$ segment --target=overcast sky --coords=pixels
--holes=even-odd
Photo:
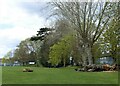
[[[44,17],[44,12],[43,14],[42,10],[45,4],[45,2],[41,2],[41,0],[39,0],[39,3],[38,0],[0,0],[0,58],[1,58],[9,51],[13,49],[15,49],[15,48],[20,42],[20,41],[32,36],[36,34],[40,27],[46,27],[44,26],[48,25],[46,19]]]

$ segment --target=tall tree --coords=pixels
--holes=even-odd
[[[120,47],[120,34],[119,36],[120,32],[120,29],[118,19],[114,18],[109,25],[109,27],[107,31],[103,34],[104,45],[106,48],[108,52],[109,50],[110,56],[112,56],[113,57],[115,61],[116,61],[116,60],[118,56],[117,56],[119,51],[118,51]]]
[[[35,55],[35,51],[33,47],[32,48],[31,44],[29,40],[30,40],[28,37],[28,39],[21,41],[19,45],[16,47],[19,47],[15,50],[14,55],[14,60],[17,60],[21,62],[21,64],[22,62],[24,66],[26,64],[30,61],[35,61],[36,57]]]
[[[39,32],[35,35],[37,36],[30,37],[32,38],[29,40],[34,41],[41,40],[41,41],[45,39],[45,37],[49,34],[52,29],[50,28],[45,28],[47,27],[43,28],[40,28],[40,30],[36,32]]]
[[[13,63],[13,58],[12,60],[14,53],[14,52],[15,51],[11,50],[9,51],[5,54],[3,58],[3,63],[5,60],[5,62],[10,64]]]
[[[93,44],[97,41],[100,36],[106,29],[109,22],[110,20],[111,22],[112,17],[114,14],[112,10],[113,6],[117,3],[101,2],[95,2],[97,3],[91,2],[80,2],[77,1],[73,2],[51,2],[52,7],[54,7],[54,16],[55,14],[59,17],[57,18],[62,18],[60,17],[67,19],[70,23],[74,30],[76,30],[78,39],[79,39],[79,49],[83,60],[83,64],[85,65],[89,64],[93,64],[92,51]]]
[[[29,38],[29,50],[31,51],[31,55],[30,53],[31,57],[34,57],[36,62],[37,67],[38,66],[41,66],[40,60],[41,56],[41,53],[40,53],[42,42],[39,40],[35,41],[31,41]]]
[[[72,50],[74,39],[73,35],[69,35],[65,36],[57,43],[52,46],[51,45],[49,57],[51,59],[49,60],[52,64],[52,65],[56,66],[62,62],[63,62],[64,68],[66,65],[67,61],[68,61]]]
[[[36,36],[32,37],[31,36],[31,41],[41,41],[41,44],[39,45],[41,45],[39,49],[38,50],[40,54],[39,59],[41,63],[43,66],[47,66],[47,65],[49,58],[49,50],[51,46],[52,46],[60,40],[60,38],[64,37],[64,35],[68,34],[72,31],[68,28],[68,24],[69,25],[67,20],[64,20],[60,19],[59,21],[58,19],[53,28],[40,28],[39,32],[38,30],[37,32],[38,32]]]
[[[109,24],[107,29],[106,30],[102,35],[99,40],[100,47],[103,54],[105,54],[114,58],[115,62],[116,62],[118,57],[119,57],[120,42],[120,34],[119,36],[120,32],[120,26],[119,28],[120,20],[120,15],[119,14],[120,10],[118,9],[119,7],[119,3],[116,4],[115,3],[113,7],[115,8],[111,8],[114,10],[112,10],[113,14],[113,17]]]

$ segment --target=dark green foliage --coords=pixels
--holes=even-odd
[[[34,41],[41,40],[41,41],[45,39],[46,35],[50,34],[49,33],[48,31],[52,31],[50,30],[52,29],[48,28],[44,27],[46,28],[40,28],[40,30],[36,32],[39,32],[35,35],[38,35],[30,38],[32,39],[29,40]]]
[[[41,52],[41,56],[40,61],[43,66],[48,66],[49,55],[50,51],[49,51],[51,46],[52,46],[59,41],[60,37],[61,36],[56,36],[56,34],[51,34],[47,36],[43,43],[41,47],[40,54]]]

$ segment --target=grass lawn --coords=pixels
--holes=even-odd
[[[0,86],[2,83],[2,67],[0,65]]]
[[[22,72],[22,69],[26,68],[24,67],[3,67],[2,70],[2,80],[3,78],[2,83],[5,84],[117,84],[118,82],[118,72],[78,72],[74,71],[74,69],[70,67],[68,68],[41,68],[33,67],[31,68],[35,71],[33,72]]]

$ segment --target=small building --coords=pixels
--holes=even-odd
[[[35,65],[35,62],[33,61],[29,61],[29,65]]]
[[[13,67],[14,66],[20,66],[20,63],[18,61],[14,61]]]
[[[98,64],[107,64],[112,65],[114,63],[114,59],[111,57],[100,57],[102,58],[98,58],[97,61]]]

